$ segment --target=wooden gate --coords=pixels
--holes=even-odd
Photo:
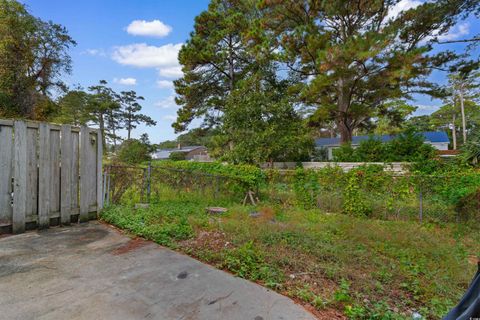
[[[58,125],[46,123],[6,120],[0,120],[0,233],[5,232],[22,233],[27,228],[46,228],[52,225],[67,225],[74,221],[87,221],[103,208],[102,167],[102,140],[99,130],[86,127],[76,127],[69,125]]]

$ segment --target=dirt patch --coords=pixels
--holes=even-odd
[[[121,255],[135,250],[144,246],[148,244],[148,241],[145,240],[141,238],[136,238],[131,240],[124,245],[115,249],[111,252],[114,255]]]
[[[348,319],[347,317],[343,315],[340,311],[333,309],[327,309],[319,311],[320,310],[314,309],[316,308],[309,304],[301,304],[304,308],[312,314],[319,320],[344,320]]]
[[[218,231],[200,231],[197,236],[197,237],[183,241],[179,243],[180,247],[196,249],[197,248],[208,248],[214,251],[229,248],[235,248],[228,240],[227,242],[226,234],[222,232]]]
[[[468,262],[473,265],[476,265],[480,264],[480,260],[479,257],[478,257],[474,255],[470,255],[468,258]]]

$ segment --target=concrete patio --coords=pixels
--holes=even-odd
[[[56,228],[0,238],[0,319],[144,319],[181,320],[193,319],[266,320],[275,319],[314,320],[313,316],[291,300],[256,284],[235,277],[184,255],[140,239],[132,239],[109,226],[96,222],[64,228]]]

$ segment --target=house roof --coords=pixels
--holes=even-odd
[[[152,154],[152,158],[155,159],[167,159],[169,158],[171,153],[178,152],[182,152],[187,153],[200,148],[206,148],[203,146],[184,146],[186,147],[167,149],[159,149],[155,152]]]
[[[430,131],[428,132],[421,132],[420,134],[424,137],[426,142],[435,143],[450,143],[448,136],[445,132],[441,131]],[[362,141],[367,140],[371,137],[380,141],[385,142],[392,140],[396,135],[372,135],[374,136],[366,135],[361,136],[352,136],[352,145],[358,145]],[[334,138],[319,138],[315,140],[316,146],[318,147],[337,146],[341,146],[340,137]]]

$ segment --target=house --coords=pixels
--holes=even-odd
[[[183,147],[179,145],[177,148],[167,149],[160,149],[152,154],[152,160],[168,160],[171,154],[179,152],[181,153],[185,153],[185,160],[194,160],[198,158],[204,158],[208,157],[207,148],[204,146],[185,146]]]
[[[448,146],[450,142],[448,136],[445,132],[440,131],[432,132],[420,132],[424,137],[426,143],[431,145],[438,150],[448,150]],[[327,156],[328,160],[333,160],[333,150],[341,146],[340,137],[335,138],[319,138],[315,140],[315,144],[317,149],[327,149]],[[367,140],[372,136],[366,135],[362,136],[352,136],[352,147],[357,147],[361,141]],[[373,138],[386,142],[392,140],[396,135],[374,135]]]

